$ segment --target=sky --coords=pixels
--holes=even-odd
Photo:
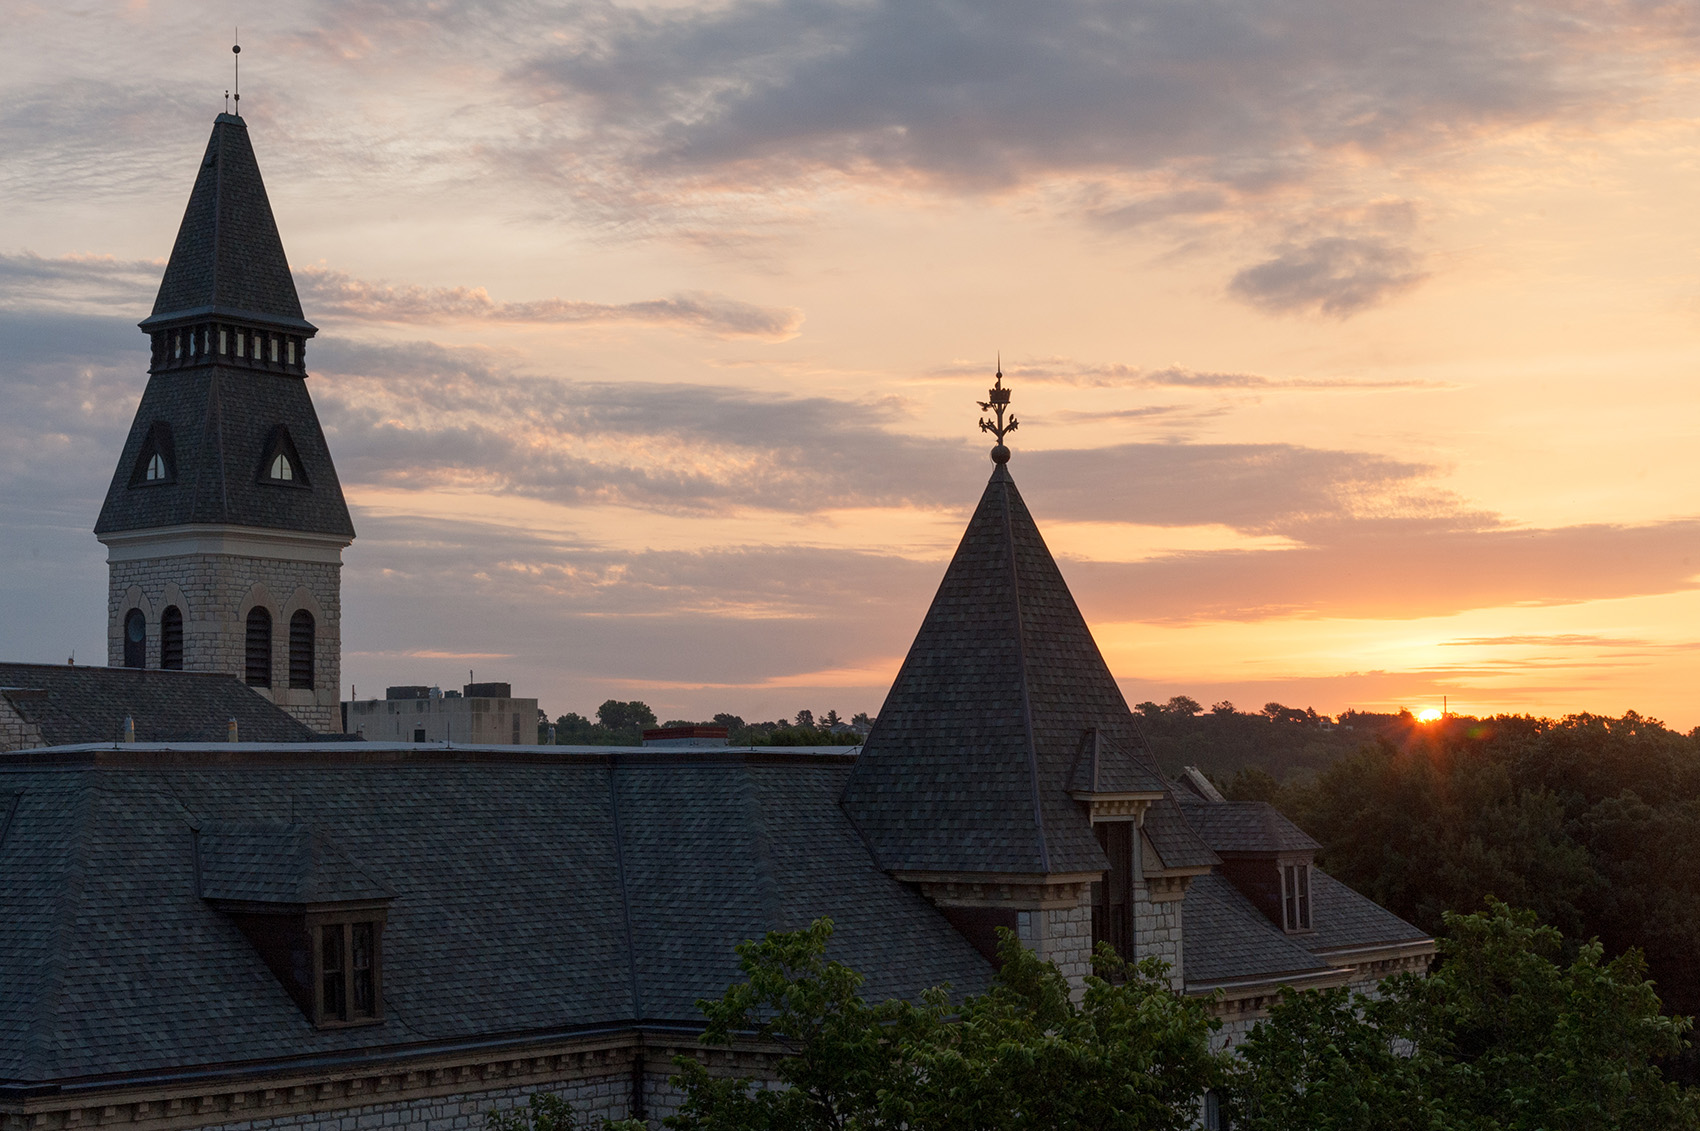
[[[1325,0],[716,0],[708,3],[0,2],[0,657],[103,662],[106,560],[90,531],[146,379],[146,317],[231,70],[232,27],[241,26],[241,103],[309,320],[309,381],[359,533],[343,560],[343,689],[505,679],[552,715],[640,697],[663,719],[877,712],[991,467],[977,407],[1000,355],[1019,421],[1010,467],[1128,698],[1367,710],[1648,714],[1685,729],[1700,724],[1700,208],[1700,8],[1693,3]]]

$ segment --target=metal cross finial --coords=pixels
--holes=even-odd
[[[995,422],[982,417],[979,422],[980,430],[994,434],[998,442],[991,452],[991,458],[996,464],[1008,463],[1010,452],[1004,441],[1007,433],[1018,430],[1018,419],[1011,413],[1006,423],[1005,414],[1010,402],[1011,391],[1002,385],[1001,353],[1000,352],[994,387],[988,390],[988,401],[978,403],[982,411],[991,411],[995,413]]]

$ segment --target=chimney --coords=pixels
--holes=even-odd
[[[233,716],[227,720],[227,742],[231,743],[235,743],[239,741],[239,733],[238,720]]]

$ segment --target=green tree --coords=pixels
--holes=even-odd
[[[597,708],[598,723],[612,731],[623,733],[637,731],[645,727],[653,727],[656,723],[656,715],[648,705],[640,701],[625,702],[609,699]]]
[[[1037,1131],[1056,1128],[1178,1129],[1193,1125],[1198,1097],[1221,1076],[1223,1057],[1208,1050],[1215,1024],[1203,1003],[1172,993],[1159,963],[1127,966],[1105,949],[1100,958],[1117,983],[1093,976],[1081,1002],[1073,1001],[1061,973],[1003,934],[1000,971],[988,993],[969,997],[953,1010],[947,988],[930,989],[919,1002],[895,1000],[872,1004],[860,997],[861,975],[823,956],[833,927],[821,919],[805,930],[740,945],[739,954],[746,981],[732,985],[720,1000],[699,1002],[708,1022],[702,1041],[721,1045],[747,1033],[790,1052],[776,1067],[784,1088],[764,1088],[754,1079],[714,1076],[690,1057],[677,1058],[684,1101],[667,1125],[679,1131],[836,1131],[849,1128],[924,1131]]]
[[[1614,1131],[1619,1128],[1700,1129],[1700,1094],[1666,1079],[1658,1064],[1682,1049],[1689,1019],[1666,1017],[1636,952],[1606,962],[1598,942],[1583,945],[1566,965],[1561,934],[1528,913],[1491,900],[1487,912],[1447,915],[1439,968],[1428,979],[1408,975],[1387,981],[1376,999],[1340,992],[1288,994],[1240,1046],[1241,1061],[1230,1094],[1235,1126],[1247,1130],[1368,1128],[1420,1131]]]

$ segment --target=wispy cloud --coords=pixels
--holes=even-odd
[[[460,322],[571,324],[632,323],[705,331],[720,337],[783,341],[797,335],[804,315],[797,309],[766,307],[707,292],[682,293],[666,298],[614,304],[558,298],[523,301],[497,301],[482,287],[433,287],[365,281],[333,268],[315,265],[294,269],[295,282],[310,316],[369,322],[430,325]],[[0,255],[0,304],[20,308],[51,306],[106,308],[117,305],[143,311],[152,300],[165,265],[164,260],[122,260],[111,256],[81,255],[46,257],[27,251]]]
[[[1239,271],[1229,283],[1230,294],[1272,313],[1310,312],[1343,318],[1380,304],[1418,284],[1426,276],[1414,251],[1379,239],[1329,236],[1279,248],[1275,257]]]
[[[1444,388],[1441,382],[1422,380],[1338,378],[1277,378],[1250,373],[1195,370],[1178,366],[1148,368],[1125,363],[1085,361],[1067,357],[1039,357],[1003,363],[1004,372],[1008,378],[1089,388],[1174,389],[1232,392],[1422,389]],[[958,361],[929,370],[930,376],[955,379],[986,374],[985,362]]]
[[[788,340],[799,332],[804,316],[797,309],[764,307],[706,292],[683,293],[666,298],[614,304],[556,298],[526,301],[496,301],[481,287],[428,287],[368,282],[329,268],[307,267],[294,271],[305,304],[324,316],[393,323],[430,324],[463,321],[565,324],[627,322],[700,329],[725,337],[750,337],[774,341]]]

